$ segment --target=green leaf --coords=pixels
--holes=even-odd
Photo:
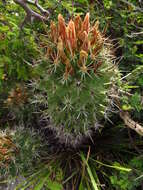
[[[141,111],[142,107],[141,102],[141,97],[139,93],[138,95],[137,91],[131,98],[130,100],[131,104],[132,107],[133,105],[134,109],[135,107],[138,112]]]
[[[89,176],[94,189],[95,190],[99,190],[96,182],[91,170],[83,154],[81,154],[82,161],[86,164],[87,168],[87,171]]]
[[[49,172],[48,175],[44,176],[42,175],[40,178],[39,182],[38,183],[34,188],[34,190],[41,190],[43,187],[45,183],[49,178]]]
[[[62,184],[59,183],[55,181],[53,181],[49,179],[47,181],[47,186],[49,190],[62,190],[63,188]],[[38,190],[38,189],[37,188],[37,190]]]
[[[121,166],[120,165],[120,164],[116,162],[112,165],[105,164],[97,160],[94,161],[101,165],[111,168],[122,171],[129,172],[132,170],[132,169]]]

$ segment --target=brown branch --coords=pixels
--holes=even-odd
[[[49,13],[49,12],[39,5],[38,0],[33,1],[31,0],[14,0],[15,3],[18,4],[25,10],[26,14],[25,18],[23,22],[20,27],[22,29],[24,25],[28,22],[32,22],[34,19],[42,21],[46,21],[48,19]],[[31,4],[38,8],[40,10],[41,14],[37,13],[37,12],[32,10],[30,6],[27,4]],[[42,14],[44,15],[41,15]]]
[[[137,6],[136,6],[132,3],[126,0],[119,0],[122,2],[132,7],[135,7],[133,8],[137,11],[143,12],[143,9]]]
[[[143,136],[143,126],[142,126],[136,122],[131,119],[131,117],[127,111],[123,111],[121,106],[120,97],[120,90],[118,90],[114,87],[111,91],[111,94],[114,94],[114,97],[113,98],[117,108],[119,109],[119,114],[122,119],[127,127],[135,131],[140,135]]]
[[[44,9],[38,2],[38,0],[33,1],[31,0],[27,0],[27,3],[34,5],[40,10],[41,14],[46,15],[44,16],[49,16],[49,11]]]
[[[120,116],[123,120],[126,126],[132,129],[138,133],[139,135],[143,136],[143,127],[139,124],[131,119],[131,118],[128,112],[121,111],[120,114]]]

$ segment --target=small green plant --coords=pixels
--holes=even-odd
[[[113,186],[116,190],[121,190],[119,189],[126,190],[133,190],[138,188],[141,187],[142,182],[143,178],[143,163],[142,159],[143,160],[142,156],[138,156],[140,157],[134,157],[133,159],[129,161],[128,165],[132,170],[129,172],[128,173],[123,171],[118,172],[114,173],[114,175],[110,177],[111,182]]]
[[[25,180],[21,183],[18,185],[17,184],[16,190],[20,190],[21,189],[26,190],[28,188],[32,188],[34,190],[41,190],[45,188],[48,190],[62,190],[63,188],[62,182],[61,182],[63,179],[63,174],[61,169],[58,165],[55,160],[50,162],[50,167],[49,164],[40,164],[40,168],[39,166],[38,169],[34,171],[33,172],[30,176],[26,177],[26,180]]]

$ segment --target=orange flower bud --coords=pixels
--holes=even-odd
[[[52,20],[50,24],[51,34],[51,38],[54,43],[58,42],[57,41],[57,28],[54,22]]]
[[[61,37],[60,36],[58,40],[57,49],[58,55],[62,55],[64,51],[63,41]]]
[[[82,22],[80,15],[77,15],[74,20],[75,28],[77,36],[80,30],[81,30]]]
[[[59,59],[63,57],[64,52],[64,48],[63,41],[61,38],[62,37],[59,37],[57,45],[57,52],[52,52],[53,54],[51,56],[53,60],[55,65],[58,65],[59,63]]]
[[[99,21],[96,21],[95,25],[92,29],[90,33],[91,34],[90,38],[90,42],[91,46],[94,46],[92,47],[96,46],[97,49],[101,49],[98,47],[102,47],[103,42],[103,38],[100,33],[98,29],[99,25]]]
[[[91,46],[94,46],[95,45],[97,40],[97,36],[99,35],[99,31],[97,30],[96,26],[94,26],[91,31],[90,34],[91,34],[90,38],[90,42]]]
[[[76,47],[77,43],[76,37],[75,26],[75,25],[73,21],[71,19],[69,23],[66,32],[67,30],[67,43],[68,47],[71,52],[71,55]]]
[[[81,47],[81,49],[87,52],[88,52],[90,44],[90,42],[88,38],[88,35],[86,31],[84,31],[84,39],[83,43]]]
[[[78,64],[80,67],[86,64],[87,56],[88,58],[88,53],[86,51],[82,50],[80,51],[80,55],[79,59]]]
[[[90,22],[89,17],[90,17],[89,13],[87,13],[82,24],[82,31],[86,31],[88,35],[90,28]]]
[[[65,43],[66,40],[66,26],[65,21],[62,15],[60,13],[58,16],[58,32],[59,38],[60,36]]]

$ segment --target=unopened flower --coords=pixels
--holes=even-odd
[[[57,29],[56,25],[52,20],[50,24],[51,35],[51,39],[52,39],[54,43],[56,43],[58,38],[57,37],[58,33],[57,35]]]
[[[88,35],[90,28],[90,22],[89,17],[89,13],[87,13],[82,24],[82,32],[86,31]]]
[[[62,15],[60,13],[58,16],[58,36],[60,36],[65,43],[67,37],[66,36],[66,26],[65,21]]]
[[[95,25],[93,26],[90,33],[90,37],[91,45],[95,45],[99,37],[100,33],[99,28],[98,30],[99,25],[99,21],[96,21]]]
[[[81,67],[86,64],[87,56],[88,58],[88,53],[86,51],[82,50],[80,52],[79,62],[78,60],[78,65]]]
[[[72,54],[73,54],[74,49],[75,50],[77,43],[76,35],[75,26],[74,22],[71,20],[70,20],[69,24],[68,24],[66,32],[67,32],[67,43],[68,47]]]
[[[87,52],[88,52],[90,44],[90,42],[88,38],[88,35],[86,31],[84,31],[84,39],[83,43],[81,47],[81,49]]]
[[[79,33],[81,29],[82,24],[82,20],[80,16],[81,15],[77,15],[74,20],[75,28],[77,36],[78,36]]]
[[[62,56],[62,55],[64,52],[64,46],[63,41],[61,37],[59,37],[57,45],[57,49],[58,55]]]

